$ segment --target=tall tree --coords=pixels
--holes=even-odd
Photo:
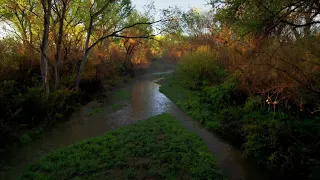
[[[68,8],[71,0],[55,0],[53,6],[53,11],[56,15],[56,20],[58,23],[58,30],[56,42],[56,48],[54,72],[55,72],[55,87],[56,89],[59,85],[60,81],[60,71],[61,55],[62,51],[61,50],[62,46],[62,42],[64,35],[65,30],[64,29],[64,24],[66,17]]]
[[[113,3],[117,1],[115,0],[108,0],[102,7],[95,12],[93,11],[97,8],[95,8],[96,5],[94,1],[91,1],[91,3],[89,13],[90,17],[89,18],[89,25],[88,23],[86,38],[84,50],[81,62],[79,69],[77,73],[76,87],[78,89],[81,78],[81,73],[82,73],[84,68],[87,61],[90,50],[89,47],[90,39],[92,34],[94,22],[97,17],[98,19],[98,16],[105,12],[112,2]]]
[[[52,4],[51,0],[41,0],[41,6],[42,4],[44,18],[43,23],[44,31],[43,29],[42,42],[40,48],[41,53],[40,60],[41,73],[42,77],[43,84],[46,94],[46,96],[48,96],[50,91],[49,86],[48,77],[49,73],[48,64],[47,49],[49,40],[50,20],[51,14]]]

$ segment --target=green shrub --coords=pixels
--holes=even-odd
[[[39,123],[39,122],[43,122],[46,117],[47,112],[46,105],[43,88],[41,87],[33,87],[31,88],[27,88],[27,89],[24,93],[20,93],[18,96],[18,102],[20,111],[15,120],[22,124],[28,124],[29,126],[33,126]]]
[[[60,89],[53,92],[50,95],[47,102],[48,103],[47,107],[49,112],[48,112],[50,117],[57,118],[61,118],[67,115],[68,115],[75,110],[77,103],[79,102],[80,96],[79,92],[65,88],[66,89]]]
[[[249,97],[246,101],[243,108],[244,112],[248,112],[247,113],[257,110],[261,108],[261,104],[265,101],[261,100],[263,99],[259,97]]]
[[[275,151],[275,149],[278,145],[278,137],[277,126],[281,126],[280,122],[278,122],[275,120],[266,119],[266,118],[262,116],[258,116],[251,124],[247,124],[244,129],[246,134],[246,138],[244,146],[244,152],[249,156],[253,156],[257,159],[259,163],[261,163],[265,164],[268,160],[269,156]]]
[[[10,80],[6,80],[0,83],[0,119],[11,119],[13,115],[14,117],[15,109],[16,111],[18,105],[17,102],[17,96],[20,90],[18,89],[16,81]]]
[[[31,136],[30,135],[26,133],[27,134],[23,134],[20,138],[20,142],[23,146],[24,145],[31,142],[32,140]]]
[[[77,74],[75,73],[71,73],[66,76],[62,76],[60,82],[60,86],[63,87],[70,88],[74,87],[76,80],[76,78]]]
[[[218,122],[217,126],[215,130],[224,137],[237,143],[237,144],[241,144],[242,143],[244,138],[243,127],[244,122],[243,119],[243,112],[242,108],[236,107],[230,107],[228,108],[222,109],[219,113],[218,118],[220,119],[215,118]]]
[[[203,106],[202,106],[199,104],[198,106],[194,106],[188,113],[190,116],[199,121],[201,122],[199,123],[205,124],[210,121],[211,121],[213,115],[211,111],[207,108]]]
[[[32,87],[27,89],[24,93],[20,93],[17,98],[18,100],[17,104],[19,105],[19,113],[16,115],[14,120],[22,124],[26,124],[30,126],[33,126],[45,121],[46,120],[52,120],[57,118],[61,118],[69,114],[75,109],[75,105],[79,102],[80,97],[79,93],[73,90],[66,89],[61,89],[51,92],[48,98],[45,97],[44,92],[42,87]]]
[[[234,76],[230,76],[225,82],[219,85],[213,86],[208,86],[203,88],[203,92],[204,92],[203,96],[203,100],[207,103],[211,104],[213,106],[211,106],[214,111],[217,111],[227,107],[233,104],[233,92],[235,91],[237,83],[237,78]]]
[[[181,80],[182,80],[185,87],[192,89],[197,90],[201,89],[204,85],[208,85],[219,84],[223,81],[227,74],[222,65],[216,60],[216,55],[212,52],[195,52],[187,54],[181,58],[181,62],[178,67],[178,73],[182,76]]]
[[[260,119],[256,119],[245,126],[244,130],[246,135],[246,140],[243,146],[244,152],[249,156],[253,156],[258,162],[271,168],[281,170],[281,172],[287,176],[294,175],[301,175],[302,177],[306,177],[313,173],[311,168],[317,167],[316,164],[320,157],[318,153],[320,149],[318,143],[320,136],[318,132],[320,132],[320,124],[319,120],[311,119],[300,120],[289,116],[285,116],[278,114],[274,117],[273,112],[266,116],[267,115],[255,113],[256,118],[260,116]],[[295,172],[299,169],[299,173]]]

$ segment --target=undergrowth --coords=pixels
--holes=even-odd
[[[215,179],[217,180],[225,178],[217,167],[214,158],[210,153],[207,147],[197,135],[188,131],[180,122],[170,115],[166,114],[162,114],[151,118],[145,121],[139,121],[138,123],[109,132],[102,136],[83,141],[77,144],[63,148],[46,156],[38,161],[32,164],[23,175],[21,179]]]

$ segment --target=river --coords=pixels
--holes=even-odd
[[[116,99],[111,99],[106,103],[100,103],[93,101],[81,109],[80,112],[76,113],[67,121],[62,123],[58,123],[51,128],[45,130],[41,136],[26,146],[15,151],[13,156],[8,157],[7,163],[9,167],[6,171],[0,171],[0,179],[17,179],[21,174],[27,165],[44,155],[59,148],[78,142],[85,139],[101,135],[112,129],[120,127],[163,113],[168,113],[174,116],[182,122],[186,127],[200,136],[204,141],[215,158],[219,167],[221,168],[230,180],[267,180],[267,173],[263,172],[254,164],[245,159],[239,150],[227,142],[207,130],[197,121],[192,120],[187,114],[183,112],[170,100],[163,94],[159,90],[160,85],[152,77],[156,74],[161,76],[161,73],[148,73],[145,75],[139,76],[123,87],[131,93],[131,98],[123,101],[121,107],[116,109],[110,108],[113,104],[118,103]],[[99,107],[99,111],[95,113],[88,113],[90,110]]]

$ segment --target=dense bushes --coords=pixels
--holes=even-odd
[[[290,105],[283,102],[272,102],[268,104],[265,100],[269,98],[262,95],[249,93],[242,88],[242,73],[229,71],[229,75],[224,74],[224,81],[215,81],[210,75],[220,74],[215,71],[221,72],[224,71],[221,66],[217,69],[215,61],[211,59],[211,65],[204,68],[202,64],[203,60],[197,58],[206,57],[203,51],[201,56],[196,54],[185,59],[188,61],[182,61],[176,75],[162,84],[161,91],[185,110],[193,117],[203,123],[211,130],[232,141],[241,147],[246,155],[255,158],[257,162],[277,172],[286,177],[315,178],[319,169],[320,151],[320,118],[316,114],[305,116],[305,112],[297,113],[295,108],[287,109]],[[209,76],[206,72],[210,72]],[[206,83],[198,83],[206,81]],[[189,95],[181,95],[185,93]]]
[[[42,124],[52,122],[56,120],[68,117],[72,112],[78,108],[80,104],[86,103],[93,99],[96,96],[101,94],[101,100],[104,93],[104,88],[101,80],[96,74],[92,75],[86,75],[80,84],[81,91],[77,91],[73,89],[75,77],[74,75],[68,75],[62,76],[60,87],[54,90],[46,97],[38,74],[29,77],[17,78],[9,74],[21,73],[23,74],[20,69],[14,69],[9,73],[6,70],[6,74],[0,74],[5,80],[0,82],[0,140],[6,143],[0,144],[0,149],[4,148],[14,142],[19,140],[21,130],[27,130]],[[114,82],[103,82],[107,85],[109,84],[113,86]],[[119,79],[121,79],[119,74]]]
[[[3,119],[7,121],[16,122],[20,124],[24,124],[32,127],[33,126],[39,123],[49,119],[61,117],[66,114],[70,113],[74,107],[74,105],[78,103],[80,99],[79,97],[79,93],[73,90],[67,89],[60,89],[55,91],[50,94],[48,98],[44,97],[43,87],[34,87],[20,88],[18,83],[13,80],[2,82],[0,87],[1,97],[1,112],[0,119]]]
[[[48,53],[48,61],[49,65],[48,70],[51,75],[48,80],[50,88],[50,93],[45,95],[43,88],[39,62],[40,55],[38,51],[27,44],[21,42],[14,38],[6,37],[0,40],[0,131],[1,139],[10,139],[13,137],[19,136],[22,129],[29,129],[46,122],[51,122],[57,119],[65,118],[77,107],[79,103],[83,104],[88,102],[97,96],[101,99],[105,98],[105,90],[109,90],[126,79],[129,74],[134,71],[132,66],[126,66],[125,61],[131,61],[131,59],[127,58],[124,51],[121,46],[111,43],[112,47],[107,47],[101,46],[92,52],[82,76],[82,81],[80,81],[80,91],[74,90],[77,72],[79,65],[78,61],[83,53],[82,48],[79,44],[65,44],[65,48],[62,51],[63,56],[61,57],[59,77],[59,84],[54,77],[55,62],[56,54],[55,56],[54,46],[49,46]]]
[[[81,102],[81,94],[77,91],[64,88],[51,92],[48,98],[45,97],[43,89],[41,86],[28,87],[24,88],[20,84],[13,80],[7,80],[0,83],[0,141],[4,143],[0,143],[0,149],[6,149],[17,143],[30,142],[25,140],[25,138],[30,136],[21,136],[23,132],[42,124],[51,122],[55,120],[63,118],[67,116],[77,108],[77,104]],[[1,157],[3,152],[5,153],[8,151],[2,151],[0,155]],[[30,133],[34,135],[34,132]]]
[[[245,138],[243,148],[247,155],[255,157],[258,161],[258,162],[266,165],[271,168],[279,168],[285,175],[294,177],[296,175],[301,175],[305,177],[308,175],[316,175],[317,171],[311,170],[319,165],[319,149],[319,134],[320,126],[319,119],[305,119],[301,120],[278,113],[276,115],[270,114],[264,115],[260,113],[252,114],[246,115],[242,130],[245,134]]]
[[[200,49],[198,52],[194,53],[189,53],[182,57],[180,61],[182,62],[178,68],[178,72],[182,72],[179,74],[184,77],[182,78],[183,82],[183,85],[190,89],[194,89],[196,90],[200,87],[207,85],[210,83],[215,83],[217,84],[222,82],[226,76],[226,73],[222,66],[216,59],[216,55],[213,53],[209,53],[204,51]]]
[[[105,98],[105,89],[103,85],[113,87],[124,79],[122,73],[122,62],[119,60],[112,60],[106,59],[107,63],[94,63],[89,60],[87,68],[83,75],[83,79],[80,83],[80,91],[76,91],[74,88],[76,76],[76,70],[77,62],[65,59],[63,68],[61,68],[61,78],[60,85],[55,89],[54,80],[50,78],[50,86],[51,92],[46,97],[41,81],[41,76],[37,60],[33,53],[26,52],[22,54],[17,54],[19,44],[9,39],[0,41],[0,46],[5,50],[0,53],[0,141],[5,143],[0,144],[0,152],[4,148],[8,147],[19,141],[19,137],[23,133],[32,129],[52,122],[56,120],[66,118],[80,105],[88,102],[97,96],[101,99]],[[102,79],[107,79],[108,81],[102,82]],[[54,70],[50,65],[50,71]]]

